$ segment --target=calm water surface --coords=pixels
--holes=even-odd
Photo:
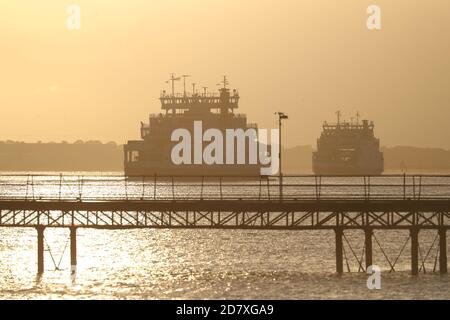
[[[382,290],[368,290],[366,286],[367,275],[358,272],[358,263],[352,252],[361,259],[363,251],[363,233],[349,230],[346,234],[352,249],[345,242],[345,252],[351,272],[340,277],[334,274],[334,233],[330,231],[262,231],[233,230],[104,230],[78,229],[78,265],[75,275],[71,276],[68,242],[69,232],[65,229],[45,229],[45,273],[39,278],[36,274],[36,231],[31,228],[0,228],[0,298],[5,299],[66,299],[77,298],[102,299],[106,298],[119,299],[393,299],[450,299],[450,277],[432,273],[436,259],[436,246],[429,250],[436,234],[433,230],[420,233],[421,257],[428,255],[425,264],[426,273],[414,278],[409,273],[410,265],[409,244],[398,259],[395,272],[389,274],[389,264],[374,240],[374,262],[382,268]],[[377,231],[375,235],[389,259],[395,261],[409,235],[406,231]]]

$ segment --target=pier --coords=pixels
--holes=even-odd
[[[376,176],[327,177],[306,175],[300,176],[283,176],[281,186],[277,177],[176,177],[160,176],[142,177],[106,176],[2,175],[0,179],[0,227],[26,227],[35,228],[37,232],[37,273],[44,272],[44,233],[46,228],[70,228],[70,259],[72,267],[77,265],[77,247],[76,234],[78,228],[113,229],[163,228],[180,229],[242,229],[265,230],[333,230],[335,235],[336,272],[341,275],[344,271],[346,230],[360,230],[364,235],[364,263],[360,261],[362,271],[374,263],[373,259],[374,235],[374,230],[408,230],[411,255],[411,273],[417,276],[422,269],[424,261],[420,256],[420,233],[423,229],[436,231],[439,273],[447,275],[447,231],[450,227],[450,176],[437,175],[419,176],[396,175]],[[395,263],[389,262],[391,270],[395,270]]]

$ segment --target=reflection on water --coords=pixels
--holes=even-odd
[[[410,264],[409,244],[395,265],[396,272],[389,273],[389,264],[374,240],[374,262],[382,267],[382,289],[370,291],[366,286],[367,275],[357,272],[358,264],[355,256],[361,258],[363,253],[363,233],[359,231],[347,231],[346,235],[351,247],[345,242],[345,251],[348,261],[344,267],[349,267],[352,272],[341,277],[335,275],[334,236],[333,231],[268,231],[246,230],[105,230],[79,229],[77,233],[78,247],[78,264],[75,276],[71,276],[67,229],[45,229],[45,273],[38,279],[36,275],[36,230],[29,228],[0,228],[0,297],[8,299],[27,298],[83,298],[178,299],[205,299],[209,298],[226,299],[273,299],[399,298],[450,299],[450,277],[432,273],[436,260],[436,246],[430,250],[436,231],[424,231],[420,233],[421,257],[428,256],[424,265],[427,272],[416,278],[409,275]],[[395,260],[408,236],[407,231],[375,231],[376,236],[390,260]]]
[[[68,248],[64,251],[69,235],[66,229],[47,229],[45,234],[48,247],[45,256],[45,272],[39,280],[36,276],[36,233],[34,229],[15,229],[1,228],[0,233],[0,273],[0,297],[5,298],[100,298],[172,299],[181,298],[194,299],[217,298],[221,299],[256,298],[294,299],[361,298],[450,298],[450,277],[430,273],[434,265],[435,251],[427,260],[426,266],[427,274],[422,274],[416,279],[409,275],[409,252],[405,252],[398,260],[395,273],[388,273],[389,267],[379,248],[375,247],[375,262],[383,268],[381,290],[369,291],[366,287],[366,274],[356,272],[359,266],[347,247],[347,254],[352,273],[340,277],[334,274],[334,252],[333,233],[326,231],[309,231],[303,232],[285,231],[199,230],[133,230],[111,231],[78,229],[78,265],[75,276],[71,277]],[[378,232],[378,236],[390,258],[395,259],[408,235],[404,232]],[[347,236],[355,252],[362,253],[362,235],[357,232],[348,232]],[[421,235],[422,252],[431,245],[433,234],[427,231]],[[60,270],[54,270],[63,253]]]

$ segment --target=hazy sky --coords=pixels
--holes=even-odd
[[[141,0],[116,1],[110,0],[39,0],[11,0],[0,2],[0,140],[47,141],[67,141],[95,139],[122,142],[139,137],[139,121],[148,119],[148,114],[159,112],[159,92],[169,87],[165,82],[171,72],[192,74],[199,85],[214,88],[222,75],[228,74],[232,87],[238,88],[242,97],[240,111],[247,114],[250,121],[267,128],[275,126],[274,111],[285,111],[290,115],[284,135],[287,146],[313,144],[320,133],[322,120],[335,120],[335,111],[340,109],[345,116],[352,117],[358,110],[364,118],[374,119],[382,145],[411,145],[450,148],[450,0]],[[366,26],[366,10],[369,4],[379,4],[382,15],[382,31],[369,31]],[[68,4],[78,4],[81,8],[81,30],[69,31],[66,26]]]

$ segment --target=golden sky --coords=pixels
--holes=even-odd
[[[39,0],[5,0],[0,3],[0,140],[47,141],[101,140],[122,142],[139,137],[139,121],[148,119],[148,114],[159,112],[159,94],[161,89],[168,89],[167,80],[170,73],[191,74],[198,85],[214,88],[222,75],[228,74],[232,86],[239,89],[241,96],[240,112],[247,114],[250,122],[257,122],[259,126],[269,128],[275,125],[274,111],[284,111],[290,115],[284,133],[285,142],[288,146],[313,144],[320,133],[322,120],[335,120],[335,111],[339,109],[350,119],[358,110],[364,118],[374,119],[382,146],[407,145],[450,148],[450,1],[446,0],[133,0]],[[382,15],[382,31],[369,31],[366,26],[366,9],[371,4],[380,5]],[[68,4],[78,4],[81,9],[81,29],[69,31],[66,26]]]

